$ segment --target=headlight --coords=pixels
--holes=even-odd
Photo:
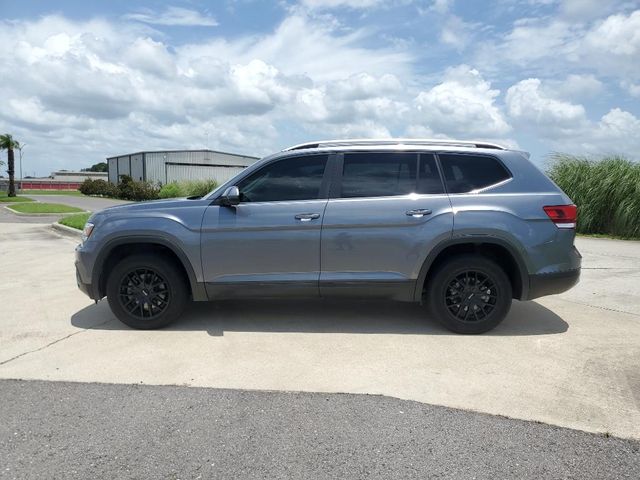
[[[92,222],[87,222],[83,228],[82,237],[81,237],[83,242],[87,240],[91,235],[95,226]]]

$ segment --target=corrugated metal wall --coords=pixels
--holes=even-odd
[[[117,170],[117,158],[109,158],[108,161],[108,178],[109,182],[113,183],[117,183],[118,181]]]
[[[118,175],[119,177],[123,175],[130,175],[130,165],[129,161],[130,157],[128,155],[126,156],[118,157],[117,161],[118,169]]]
[[[109,182],[118,183],[120,175],[129,175],[135,180],[145,180],[155,184],[165,184],[172,181],[207,179],[214,179],[219,183],[223,183],[250,165],[256,162],[258,158],[213,151],[168,151],[164,152],[145,152],[117,157],[108,158],[109,172]]]
[[[131,177],[135,180],[139,181],[144,180],[144,171],[143,158],[143,154],[138,154],[136,155],[131,155]]]
[[[165,184],[171,181],[180,180],[208,179],[212,178],[221,183],[230,178],[246,167],[254,163],[258,159],[251,157],[208,151],[186,151],[182,152],[153,152],[145,153],[146,181]],[[166,177],[170,166],[172,173],[170,178]],[[195,169],[191,173],[190,168]]]
[[[239,167],[230,167],[211,165],[200,165],[184,164],[166,163],[167,183],[184,180],[204,180],[211,179],[215,180],[220,184],[226,181],[241,172],[245,168]]]

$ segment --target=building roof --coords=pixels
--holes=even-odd
[[[238,157],[256,159],[256,160],[260,158],[258,157],[247,155],[228,152],[219,151],[207,149],[197,149],[193,150],[162,150],[140,151],[131,153],[127,153],[115,156],[107,157],[107,160],[114,159],[126,156],[130,156],[142,154],[147,154],[182,153],[191,153],[198,152],[218,154],[234,156]]]

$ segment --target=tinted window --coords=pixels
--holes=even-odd
[[[264,167],[243,180],[238,184],[242,202],[261,202],[318,199],[328,156],[324,155],[315,155],[290,158],[272,163]]]
[[[442,193],[442,187],[433,156],[429,155],[422,155],[419,163],[419,155],[415,153],[352,153],[344,155],[344,161],[342,181],[342,198],[365,197],[392,196],[414,193]]]
[[[443,154],[439,155],[449,193],[463,193],[487,187],[510,178],[508,171],[504,168],[498,160],[492,157],[468,155]]]

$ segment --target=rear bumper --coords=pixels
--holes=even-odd
[[[540,297],[565,292],[574,286],[579,282],[581,269],[577,268],[572,270],[542,274],[529,275],[529,284],[528,301]]]

